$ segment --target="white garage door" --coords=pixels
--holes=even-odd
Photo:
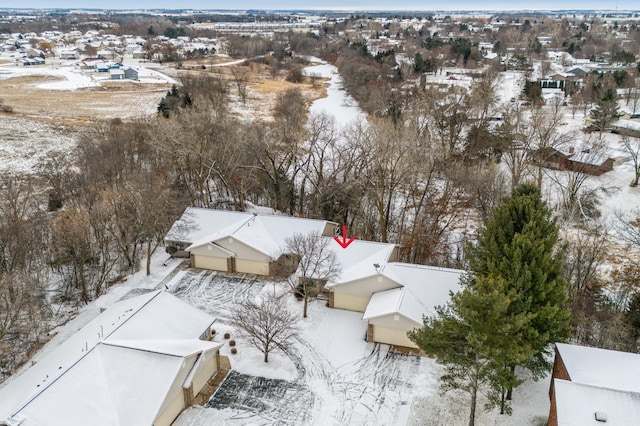
[[[227,272],[227,259],[225,258],[207,256],[199,255],[194,255],[194,267],[197,268],[213,270]]]
[[[236,258],[236,272],[243,273],[247,273],[260,275],[267,276],[269,275],[269,264],[266,262],[249,260],[241,259]]]

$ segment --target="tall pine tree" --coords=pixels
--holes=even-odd
[[[602,133],[609,125],[620,117],[618,110],[617,95],[615,88],[608,88],[597,102],[596,107],[590,111],[590,114],[594,124],[599,130],[600,138],[602,137]]]
[[[504,280],[508,291],[515,291],[518,300],[510,304],[508,316],[532,315],[532,319],[519,330],[514,337],[520,346],[530,348],[530,352],[524,361],[508,361],[512,372],[517,364],[531,371],[535,379],[541,377],[550,367],[548,357],[552,342],[565,340],[570,334],[570,313],[567,306],[567,293],[562,271],[562,255],[555,249],[558,238],[558,228],[537,187],[531,184],[524,184],[515,188],[511,196],[504,199],[486,223],[478,238],[478,244],[467,249],[468,268],[471,275],[468,285],[473,288],[480,277],[498,277]],[[511,398],[511,386],[507,398]]]
[[[500,406],[502,413],[512,411],[505,400],[503,391],[506,387],[519,385],[520,381],[509,367],[509,362],[516,360],[525,361],[529,355],[530,348],[522,345],[513,337],[532,320],[532,314],[511,314],[511,305],[518,302],[518,295],[514,289],[508,289],[504,279],[492,277],[478,277],[473,287],[467,286],[462,292],[453,295],[449,304],[445,307],[438,308],[436,317],[425,318],[423,327],[408,333],[409,337],[428,354],[437,358],[437,362],[444,365],[445,371],[441,378],[443,390],[458,389],[470,394],[470,403],[469,426],[474,426],[478,394],[482,392],[490,401],[486,407]]]

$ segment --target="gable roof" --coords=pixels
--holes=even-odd
[[[354,240],[347,248],[343,248],[337,243],[332,240],[329,244],[330,249],[333,250],[341,267],[341,274],[326,285],[327,288],[335,287],[378,274],[389,261],[398,245],[393,244],[367,241],[363,240]],[[390,271],[387,275],[391,280],[399,283]],[[378,265],[377,269],[374,265]]]
[[[560,379],[554,379],[554,393],[556,401],[557,426],[599,426],[604,424],[608,426],[626,426],[640,423],[640,393],[628,392],[588,385]],[[595,412],[606,414],[606,423],[596,420]]]
[[[221,210],[193,208],[187,208],[181,218],[173,224],[165,239],[169,240],[186,242],[191,244],[186,250],[231,237],[264,254],[276,258],[283,251],[286,245],[286,239],[291,237],[295,234],[305,234],[315,233],[323,235],[328,224],[338,225],[330,221],[284,216],[268,215]]]
[[[572,382],[620,390],[640,393],[640,354],[560,343],[556,343],[557,350],[560,355]]]
[[[122,424],[118,419],[136,419],[129,424],[151,424],[167,398],[172,383],[183,380],[190,371],[188,360],[193,364],[198,354],[219,349],[221,344],[197,339],[214,322],[213,318],[166,292],[154,291],[116,303],[23,373],[9,379],[0,390],[0,419],[26,419],[24,425],[63,425],[101,424],[95,419],[104,412],[104,424]]]
[[[415,322],[417,326],[421,326],[423,316],[434,314],[437,306],[444,305],[449,301],[451,292],[457,292],[461,290],[460,278],[464,271],[459,270],[401,263],[388,263],[381,274],[392,273],[403,287],[379,292],[373,294],[363,316],[364,320],[395,314],[402,315]]]

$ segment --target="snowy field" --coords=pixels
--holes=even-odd
[[[439,395],[440,368],[432,359],[389,352],[389,346],[365,342],[366,326],[361,313],[326,308],[324,301],[311,301],[308,319],[302,319],[302,303],[287,295],[289,308],[300,315],[300,334],[290,355],[271,353],[269,363],[264,363],[260,352],[237,339],[238,354],[232,355],[228,343],[220,353],[229,357],[233,370],[206,405],[189,408],[176,421],[175,426],[292,424],[301,425],[447,425],[465,424],[468,413],[467,397],[463,394]],[[240,277],[229,277],[209,272],[181,271],[168,283],[171,293],[218,318],[214,327],[220,337],[227,331],[235,338],[234,318],[238,303],[244,300],[258,298],[266,292],[284,292],[289,288],[285,284]],[[528,383],[516,391],[515,415],[511,417],[497,415],[495,411],[478,414],[478,425],[536,425],[542,417],[544,421],[548,412],[547,379],[537,383]]]
[[[76,146],[76,142],[71,132],[63,128],[35,121],[0,114],[0,173],[33,173],[37,166],[57,152],[69,152]]]
[[[42,89],[49,90],[72,91],[85,88],[98,87],[103,83],[110,80],[110,74],[107,72],[98,73],[91,70],[83,70],[75,69],[74,62],[54,60],[53,62],[42,65],[30,66],[17,66],[11,63],[0,66],[0,79],[35,76],[48,77],[57,81],[36,84],[36,87]],[[131,63],[130,66],[138,71],[139,75],[139,83],[156,83],[177,84],[177,81],[149,67],[145,64]]]

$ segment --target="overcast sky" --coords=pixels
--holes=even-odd
[[[164,8],[223,9],[264,9],[268,10],[281,9],[328,9],[351,10],[520,10],[527,9],[546,10],[569,9],[602,9],[616,10],[640,9],[640,2],[636,0],[566,0],[562,1],[554,0],[533,0],[529,1],[517,0],[503,0],[487,1],[459,0],[451,2],[428,0],[309,0],[302,1],[288,0],[273,0],[269,1],[249,0],[222,1],[218,0],[139,0],[135,1],[127,0],[22,0],[3,5],[4,1],[0,2],[0,7],[43,8],[88,8],[125,9]]]

